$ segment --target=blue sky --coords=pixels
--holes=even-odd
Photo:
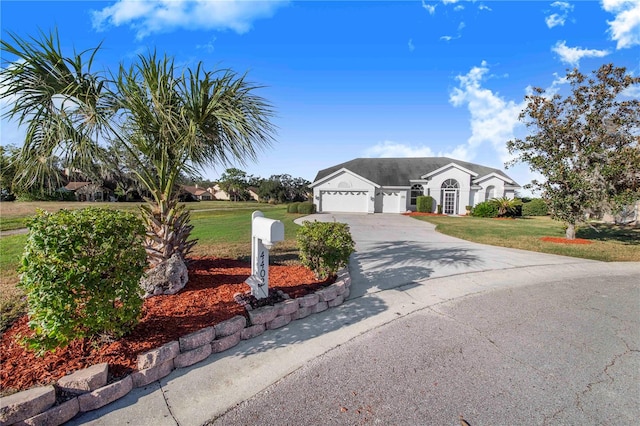
[[[201,60],[209,68],[229,68],[248,73],[250,80],[266,87],[259,92],[275,106],[278,131],[274,145],[260,155],[258,162],[237,166],[251,174],[263,177],[285,173],[312,181],[318,170],[359,157],[445,156],[500,168],[510,159],[505,147],[508,139],[524,135],[525,128],[516,120],[532,85],[563,92],[566,70],[575,67],[588,74],[606,62],[625,67],[634,75],[640,75],[640,0],[566,1],[316,1],[127,1],[1,1],[2,37],[9,31],[25,38],[57,27],[65,52],[78,51],[104,43],[97,60],[99,67],[114,70],[120,62],[128,63],[150,48],[175,57],[177,63],[191,67]],[[2,144],[21,144],[22,133],[14,124],[2,120]],[[525,164],[506,170],[521,186],[533,178]],[[202,173],[205,178],[215,179],[225,170],[223,165]],[[637,87],[627,95],[640,97]],[[12,58],[2,57],[3,68]]]

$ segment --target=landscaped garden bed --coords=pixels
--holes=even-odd
[[[238,315],[248,316],[245,308],[236,302],[233,295],[250,291],[245,281],[251,273],[250,263],[235,260],[214,258],[195,258],[189,266],[189,282],[185,288],[175,295],[157,296],[145,300],[141,321],[129,335],[115,341],[86,339],[75,341],[67,347],[46,353],[41,358],[18,343],[21,337],[29,336],[28,319],[25,315],[14,323],[4,334],[0,342],[1,367],[0,372],[0,384],[3,393],[22,390],[52,383],[64,376],[78,370],[102,363],[109,363],[109,380],[116,380],[135,371],[138,355],[206,327],[213,326]],[[271,265],[270,270],[270,288],[282,291],[292,298],[301,297],[326,285],[329,281],[317,281],[310,270],[300,265],[287,266]]]

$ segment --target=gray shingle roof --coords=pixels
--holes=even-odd
[[[477,178],[493,173],[512,179],[501,170],[463,161],[456,160],[445,157],[425,157],[421,158],[359,158],[318,171],[314,183],[343,168],[347,169],[360,176],[382,186],[410,186],[410,180],[419,179],[425,175],[451,163],[455,163],[478,174]]]

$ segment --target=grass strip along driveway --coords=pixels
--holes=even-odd
[[[578,227],[577,238],[590,240],[590,244],[567,244],[543,241],[542,237],[557,237],[564,238],[565,229],[562,223],[553,220],[548,217],[531,217],[512,219],[503,219],[468,217],[429,216],[418,216],[414,218],[426,221],[435,225],[437,231],[447,235],[478,243],[526,250],[603,261],[640,261],[640,228],[635,227],[598,223]]]

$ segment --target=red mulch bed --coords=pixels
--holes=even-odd
[[[402,213],[403,215],[410,216],[445,216],[447,215],[434,213],[418,212],[408,212],[406,213]]]
[[[547,242],[566,244],[592,244],[592,241],[584,239],[577,238],[573,240],[569,240],[565,238],[561,237],[541,237],[540,240]]]
[[[250,263],[233,260],[212,258],[196,258],[191,261],[189,267],[189,281],[183,290],[174,295],[157,296],[144,300],[142,320],[129,335],[111,343],[102,343],[85,339],[73,342],[67,347],[39,357],[24,348],[16,341],[16,336],[31,336],[26,315],[19,319],[4,333],[0,342],[0,393],[23,390],[36,386],[50,384],[67,374],[100,363],[109,363],[110,380],[125,376],[136,369],[137,355],[158,347],[185,335],[228,319],[236,315],[246,315],[245,309],[235,301],[234,294],[251,291],[249,286],[243,282],[251,275]],[[285,266],[271,265],[269,272],[270,288],[283,291],[293,298],[300,297],[328,283],[317,281],[310,270],[302,266]]]

